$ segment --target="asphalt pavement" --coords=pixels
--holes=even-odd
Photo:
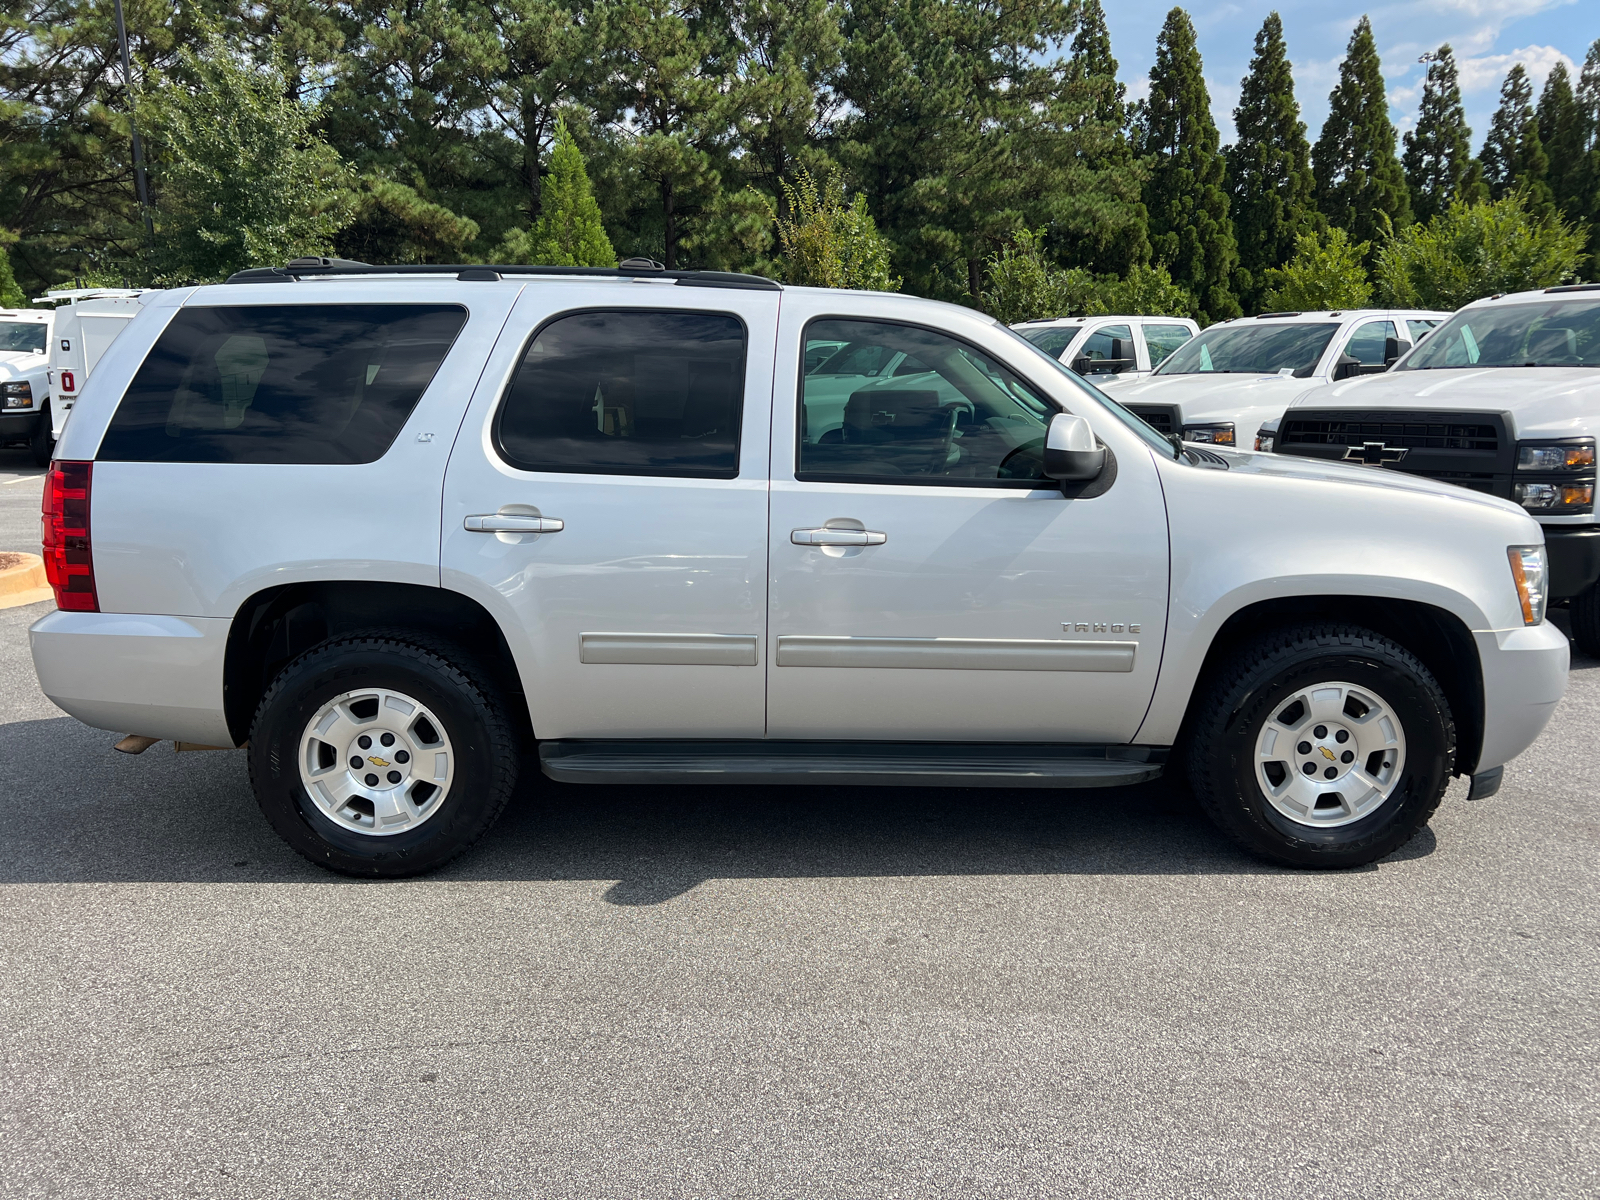
[[[66,718],[37,691],[25,638],[41,604],[0,614],[0,1195],[38,1197],[1590,1197],[1600,1193],[1600,796],[1600,661],[1578,659],[1567,698],[1540,743],[1511,766],[1499,796],[1468,805],[1458,780],[1430,828],[1380,865],[1338,874],[1274,870],[1237,852],[1167,785],[1089,792],[532,786],[474,852],[420,881],[353,883],[308,866],[274,837],[252,802],[239,752],[114,754],[111,735]],[[34,548],[39,487],[20,452],[0,450],[0,549]]]

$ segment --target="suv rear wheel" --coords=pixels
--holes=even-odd
[[[1456,753],[1453,721],[1441,688],[1419,660],[1395,642],[1357,626],[1321,625],[1288,628],[1260,638],[1239,650],[1203,691],[1190,732],[1187,769],[1196,796],[1215,823],[1248,850],[1272,861],[1293,866],[1342,868],[1367,864],[1399,848],[1427,823],[1447,787]]]
[[[376,633],[340,638],[305,653],[285,667],[267,691],[252,723],[249,756],[252,785],[263,813],[280,835],[309,860],[345,874],[390,877],[417,874],[441,865],[474,844],[501,813],[516,782],[519,753],[503,699],[457,665],[464,660],[456,648],[403,634]]]

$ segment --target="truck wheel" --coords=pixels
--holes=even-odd
[[[453,647],[404,634],[381,632],[340,638],[300,655],[281,671],[261,701],[252,724],[249,751],[250,777],[259,805],[274,829],[306,858],[337,872],[362,876],[395,877],[417,874],[441,865],[473,845],[500,815],[515,785],[520,755],[503,697],[456,665],[464,659]]]
[[[1569,617],[1571,632],[1574,641],[1583,652],[1593,657],[1600,657],[1600,582],[1595,582],[1569,601]]]
[[[50,464],[55,444],[53,434],[52,415],[47,402],[41,413],[30,440],[30,447],[34,465],[45,468]]]
[[[1367,864],[1396,850],[1426,824],[1438,805],[1454,768],[1455,732],[1448,704],[1436,681],[1418,659],[1401,646],[1369,630],[1343,625],[1312,625],[1282,629],[1245,645],[1215,674],[1200,695],[1189,737],[1188,772],[1196,797],[1216,825],[1249,851],[1277,863],[1301,867],[1344,868]]]

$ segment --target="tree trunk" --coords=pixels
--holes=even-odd
[[[661,187],[664,217],[664,264],[667,269],[676,269],[676,246],[677,236],[672,183],[671,178],[663,178]]]
[[[973,305],[981,308],[982,298],[982,259],[975,257],[969,257],[967,261],[969,292]]]

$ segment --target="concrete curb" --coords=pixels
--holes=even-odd
[[[48,584],[42,560],[39,555],[0,553],[0,609],[29,605],[53,599],[53,591]]]

